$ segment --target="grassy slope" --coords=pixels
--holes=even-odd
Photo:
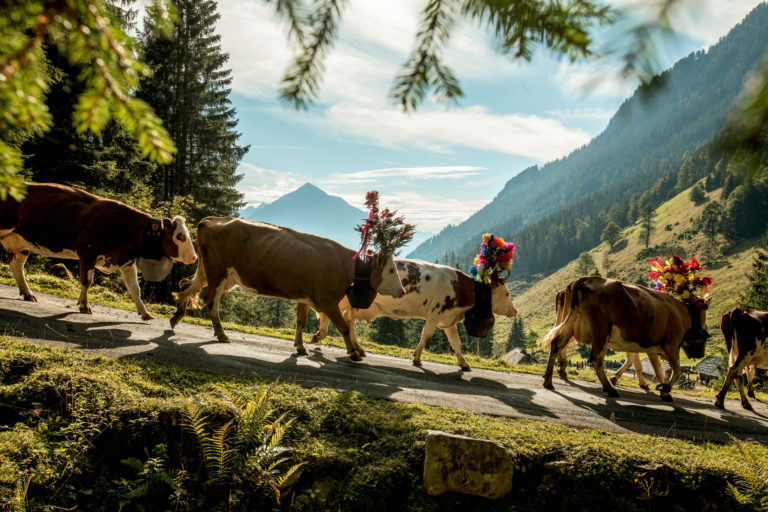
[[[729,504],[726,483],[744,463],[743,457],[731,446],[565,427],[557,424],[480,416],[456,410],[370,399],[355,393],[340,393],[324,388],[308,389],[287,383],[276,383],[271,406],[295,419],[285,444],[297,448],[293,459],[307,463],[297,484],[287,492],[284,510],[511,510],[540,510],[546,506],[572,510],[594,510],[610,505],[640,511],[653,504],[653,510],[701,510],[712,505],[718,510]],[[114,510],[118,501],[125,498],[125,484],[140,477],[117,461],[131,456],[143,461],[157,455],[159,442],[164,446],[162,460],[171,469],[179,467],[179,455],[190,470],[187,499],[194,510],[213,497],[205,495],[205,474],[196,473],[198,453],[194,442],[184,436],[179,419],[183,405],[182,395],[195,397],[209,406],[209,424],[223,424],[232,413],[217,389],[226,388],[248,398],[258,391],[261,382],[209,375],[145,362],[109,359],[75,351],[39,346],[0,336],[0,509],[29,510],[78,506],[79,510]],[[507,498],[491,502],[467,496],[427,497],[421,483],[425,434],[430,429],[494,440],[506,448],[515,464],[515,491]],[[667,465],[670,471],[649,491],[644,487],[655,480],[638,467],[649,462]],[[168,490],[163,486],[146,499],[168,500]],[[547,469],[546,462],[563,461],[565,469]],[[766,447],[753,447],[756,456],[768,456]],[[162,501],[148,503],[155,509],[165,509]],[[555,484],[561,492],[550,492]]]
[[[723,355],[725,349],[723,339],[719,329],[719,320],[723,313],[735,307],[740,293],[747,284],[746,275],[750,273],[756,239],[745,241],[733,248],[732,252],[711,265],[703,275],[712,275],[716,281],[712,288],[712,301],[707,317],[710,332],[712,336],[707,349],[708,354]],[[651,247],[666,243],[671,246],[681,248],[687,257],[694,256],[706,267],[704,237],[700,233],[688,240],[677,240],[677,234],[690,227],[706,204],[695,205],[688,198],[689,191],[687,189],[657,208],[656,225],[651,237]],[[540,340],[555,323],[554,300],[557,291],[579,276],[575,260],[556,272],[532,284],[513,299],[526,328],[536,331]],[[623,234],[627,241],[626,247],[613,253],[609,252],[608,244],[603,243],[590,251],[602,275],[633,282],[643,279],[647,280],[647,274],[650,269],[647,257],[637,261],[636,256],[645,245],[639,239],[641,227],[637,224],[624,229]],[[511,326],[511,319],[499,319],[493,340],[498,343],[506,340]],[[709,200],[718,199],[720,194],[720,188],[707,194]],[[672,254],[657,254],[665,260]],[[669,225],[673,228],[670,232],[664,228]]]

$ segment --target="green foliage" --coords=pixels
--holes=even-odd
[[[768,310],[768,234],[766,234],[761,241],[759,246],[756,251],[752,265],[752,270],[748,276],[749,286],[739,300],[740,307]]]
[[[641,240],[643,241],[646,249],[649,249],[651,235],[655,227],[655,215],[656,217],[655,209],[652,205],[648,204],[642,210],[640,221],[641,230],[640,235]]]
[[[728,487],[731,494],[738,503],[749,506],[753,510],[758,510],[764,512],[768,512],[768,459],[758,454],[755,450],[736,438],[732,437],[734,445],[740,456],[740,462],[737,467],[738,475],[735,486],[729,482]]]
[[[604,242],[608,243],[610,250],[612,251],[620,240],[622,231],[618,224],[610,220],[606,225],[601,235],[600,240]]]
[[[214,487],[225,487],[229,496],[242,494],[241,487],[245,485],[268,489],[274,494],[275,500],[279,505],[282,485],[303,465],[298,464],[282,469],[289,460],[286,449],[281,443],[293,420],[287,420],[285,413],[272,420],[275,411],[270,406],[271,386],[262,385],[253,398],[247,399],[224,388],[218,388],[231,406],[234,417],[218,426],[214,425],[209,412],[190,397],[184,396],[185,429],[192,434],[200,446],[209,481],[205,482]]]
[[[701,182],[697,182],[691,189],[689,193],[689,199],[695,204],[699,204],[704,201],[706,197],[705,192],[704,186]]]
[[[149,70],[138,57],[133,39],[127,35],[111,4],[105,0],[73,0],[67,3],[32,0],[6,2],[0,11],[0,109],[3,113],[3,127],[0,131],[0,197],[10,194],[17,197],[22,193],[15,176],[22,166],[17,141],[25,136],[41,134],[50,128],[51,116],[45,102],[45,96],[55,75],[45,56],[46,48],[55,48],[71,65],[79,68],[78,81],[83,87],[73,113],[74,126],[78,133],[89,131],[98,134],[105,128],[109,119],[113,119],[138,141],[144,155],[158,162],[168,162],[176,148],[158,119],[146,103],[130,96],[138,85],[141,76]],[[155,0],[153,12],[161,27],[173,7],[168,0]]]
[[[526,348],[526,343],[527,339],[524,328],[522,317],[515,317],[512,322],[512,326],[509,333],[506,346],[506,351],[510,351],[514,348]]]
[[[596,263],[594,259],[591,254],[587,252],[584,252],[579,255],[578,260],[578,273],[581,275],[591,275],[593,271],[597,271]]]

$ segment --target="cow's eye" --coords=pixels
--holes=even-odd
[[[390,273],[394,273],[396,271],[394,269],[390,269]]]
[[[186,235],[183,233],[178,233],[176,237],[179,242],[184,243],[186,240]]]

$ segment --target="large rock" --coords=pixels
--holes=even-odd
[[[448,434],[440,431],[428,431],[426,439],[426,449],[424,469],[424,483],[427,493],[434,496],[453,491],[461,493],[483,496],[489,498],[501,498],[512,490],[513,465],[512,460],[504,448],[495,442]]]

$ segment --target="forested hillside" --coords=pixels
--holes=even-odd
[[[528,169],[509,181],[493,201],[460,225],[448,227],[413,251],[411,257],[467,266],[476,251],[480,234],[491,231],[514,241],[517,246],[514,276],[518,277],[553,271],[596,244],[609,221],[625,227],[637,220],[642,212],[688,187],[698,178],[715,173],[720,158],[712,149],[703,150],[721,128],[728,112],[743,85],[745,76],[758,65],[768,44],[768,6],[761,4],[710,51],[696,51],[659,76],[651,88],[639,88],[618,110],[603,133],[564,159]]]

